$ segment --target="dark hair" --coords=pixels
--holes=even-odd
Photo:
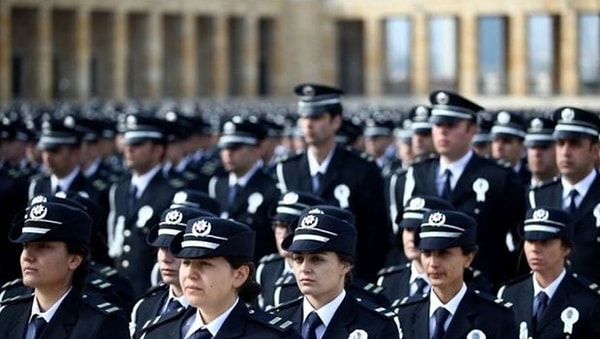
[[[260,284],[256,281],[254,276],[255,270],[255,266],[251,259],[247,257],[224,257],[234,270],[243,266],[249,266],[249,274],[247,280],[242,284],[238,290],[239,297],[243,302],[248,303],[255,303],[257,296],[261,293],[261,288]]]
[[[476,254],[478,250],[478,246],[476,245],[464,245],[466,246],[461,246],[461,250],[463,255],[467,255],[472,254],[470,253]]]
[[[75,290],[79,291],[83,290],[86,283],[87,274],[88,274],[90,266],[90,262],[89,258],[90,254],[90,249],[89,245],[80,243],[66,242],[66,247],[67,253],[81,256],[82,260],[81,264],[76,268],[73,274],[72,281],[72,285]]]
[[[354,264],[354,259],[352,256],[335,252],[334,252],[337,256],[340,262],[347,263],[352,268]],[[345,276],[345,280],[344,282],[345,286],[348,286],[352,284],[353,278],[352,274],[352,270],[351,268]]]

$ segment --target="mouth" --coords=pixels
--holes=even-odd
[[[30,267],[25,267],[22,269],[22,273],[24,274],[37,272],[37,269]]]
[[[197,293],[203,291],[201,288],[194,286],[185,286],[184,289],[184,291],[191,293]]]
[[[161,269],[161,274],[163,275],[172,276],[177,274],[178,276],[178,271],[171,269]]]

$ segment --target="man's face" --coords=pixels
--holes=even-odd
[[[392,136],[371,136],[364,138],[365,147],[365,151],[376,158],[379,158],[384,155],[385,151],[392,142]]]
[[[434,289],[438,288],[442,290],[459,288],[463,281],[463,275],[464,269],[469,267],[474,257],[473,253],[465,255],[459,246],[440,250],[423,250],[421,256],[421,261],[425,271]]]
[[[59,147],[42,151],[42,157],[44,165],[48,168],[50,172],[60,178],[64,178],[72,172],[79,163],[79,149],[64,145],[59,146]]]
[[[161,158],[164,153],[164,146],[155,144],[148,140],[138,144],[128,145],[124,145],[124,156],[125,162],[128,168],[137,173],[142,174],[146,173],[159,163]]]
[[[569,255],[570,251],[569,247],[564,246],[561,240],[557,238],[540,241],[532,241],[526,240],[524,244],[524,250],[528,264],[532,271],[542,274],[547,273],[553,273],[560,272],[564,266],[565,258]]]
[[[457,160],[464,156],[468,151],[470,149],[471,141],[477,130],[477,126],[475,124],[465,120],[460,120],[453,123],[443,123],[434,124],[432,130],[433,143],[438,154],[452,161]]]
[[[341,119],[339,115],[333,116],[327,113],[312,117],[304,117],[299,120],[305,143],[311,146],[319,146],[328,144],[334,140],[336,131],[341,127]]]
[[[504,160],[512,164],[513,166],[519,163],[523,149],[523,143],[521,139],[515,137],[507,136],[498,136],[493,139],[492,145],[492,155],[494,158]]]
[[[553,145],[546,146],[541,146],[531,147],[527,148],[527,156],[528,166],[532,174],[537,177],[542,178],[548,178],[552,177],[557,174],[558,174],[558,170],[556,160],[556,154],[555,149]]]
[[[566,179],[573,183],[577,183],[590,173],[594,167],[594,161],[597,153],[598,143],[592,143],[589,138],[575,138],[573,139],[561,139],[557,140],[555,148],[557,165],[560,172]]]
[[[227,172],[233,172],[236,176],[241,177],[249,171],[260,156],[260,148],[255,146],[245,145],[234,146],[225,148],[220,151],[221,160],[224,167]]]
[[[429,154],[435,152],[435,149],[433,144],[433,140],[431,134],[413,133],[411,138],[412,138],[411,142],[412,150],[413,155],[416,157]]]

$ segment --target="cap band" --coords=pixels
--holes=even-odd
[[[75,137],[59,137],[45,136],[41,136],[39,142],[43,144],[73,144],[77,143],[77,138]]]
[[[414,212],[404,212],[403,215],[403,219],[417,219],[422,220],[424,213]]]
[[[457,109],[455,109],[449,106],[444,106],[448,108],[436,108],[432,109],[432,116],[445,116],[462,119],[468,120],[473,119],[473,115],[474,114],[469,111],[464,111]]]
[[[536,231],[550,233],[556,234],[556,233],[560,232],[561,228],[548,226],[538,225],[527,225],[529,226],[524,226],[524,231],[527,232],[532,232]]]
[[[127,139],[162,139],[163,137],[163,133],[156,131],[126,131],[124,134],[124,138]]]
[[[505,126],[496,126],[492,127],[491,132],[493,134],[509,134],[518,136],[522,138],[523,138],[527,135],[524,131],[518,130],[518,129]]]
[[[186,240],[181,243],[182,248],[197,247],[205,248],[210,249],[214,249],[218,248],[221,244],[211,242],[196,240]]]
[[[424,232],[420,232],[419,235],[420,238],[456,238],[460,237],[463,233],[451,232],[445,232],[437,231],[433,232],[431,231],[428,231]]]
[[[276,209],[276,213],[295,215],[301,215],[302,211],[302,210],[297,209],[289,207],[283,206],[278,206]],[[307,208],[303,206],[302,206],[301,205],[302,209]]]
[[[555,127],[555,131],[573,132],[586,134],[594,136],[598,136],[598,132],[596,129],[588,127],[580,126],[581,125],[561,124],[560,123]]]
[[[161,228],[163,229],[159,229],[158,234],[159,236],[164,235],[174,236],[182,232],[184,230],[180,230],[165,228]]]
[[[303,241],[315,241],[324,243],[329,241],[331,239],[328,237],[311,234],[297,234],[299,235],[294,235],[293,240],[293,242],[305,240]]]
[[[256,145],[257,143],[257,139],[253,137],[245,137],[237,135],[223,135],[219,140],[218,144],[243,144]]]
[[[41,234],[45,234],[50,231],[50,228],[31,227],[23,227],[22,229],[22,233],[28,233]]]

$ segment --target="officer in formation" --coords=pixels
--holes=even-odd
[[[305,338],[400,338],[394,313],[383,307],[376,306],[367,301],[349,295],[345,287],[350,283],[352,268],[354,262],[357,231],[353,225],[328,213],[304,211],[293,234],[288,235],[282,244],[283,248],[292,253],[292,265],[298,286],[303,296],[296,300],[276,307],[273,311],[276,315],[293,321],[294,327]]]
[[[183,293],[179,278],[180,259],[174,257],[169,251],[169,246],[174,237],[185,230],[187,221],[199,217],[216,216],[208,211],[192,208],[180,207],[166,209],[162,214],[159,224],[154,226],[148,234],[147,239],[149,245],[158,249],[156,259],[158,264],[162,282],[148,290],[137,302],[133,308],[130,319],[130,333],[133,338],[138,338],[140,329],[149,321],[162,314],[175,311],[181,307],[187,308],[189,304]]]
[[[477,252],[477,226],[474,219],[461,212],[438,210],[430,210],[424,215],[415,237],[415,244],[421,251],[421,261],[431,284],[431,292],[407,298],[400,303],[397,311],[404,338],[517,338],[515,321],[510,305],[495,297],[470,288],[464,283],[463,272],[472,264]]]
[[[391,163],[395,156],[395,151],[393,147],[393,135],[394,125],[393,121],[382,113],[377,112],[371,117],[366,120],[365,127],[363,134],[364,136],[365,152],[373,157],[374,161],[381,170]]]
[[[168,208],[175,190],[169,183],[163,174],[161,164],[165,157],[167,137],[163,121],[157,118],[138,115],[127,115],[124,136],[125,145],[124,150],[125,163],[131,172],[111,187],[109,196],[110,206],[110,211],[108,223],[108,235],[109,255],[114,258],[117,270],[123,275],[130,280],[134,288],[134,296],[139,298],[150,286],[150,275],[155,259],[154,248],[146,244],[146,238],[152,226],[158,224],[162,211]]]
[[[256,232],[257,244],[255,251],[255,261],[259,260],[262,256],[273,253],[276,249],[270,225],[269,213],[272,207],[277,203],[280,193],[277,189],[275,181],[268,174],[263,171],[263,164],[261,160],[261,142],[265,138],[266,132],[257,120],[236,116],[224,123],[222,134],[218,143],[220,150],[221,160],[226,173],[221,176],[215,176],[210,179],[209,186],[209,195],[220,203],[222,208],[221,216],[239,221],[249,226]]]
[[[573,247],[573,218],[568,212],[553,208],[536,208],[527,211],[523,231],[525,255],[532,272],[503,286],[498,293],[498,297],[512,302],[516,323],[518,324],[519,338],[595,338],[600,337],[600,297],[595,286],[584,280],[565,267],[566,259]]]
[[[262,309],[266,309],[270,306],[275,306],[295,298],[300,294],[297,291],[296,282],[293,276],[291,257],[291,253],[283,249],[281,245],[283,241],[293,230],[302,211],[310,207],[324,203],[322,199],[309,193],[291,191],[284,194],[278,202],[272,219],[272,227],[277,248],[277,252],[264,256],[259,260],[256,273],[256,280],[261,286],[261,294],[259,295],[258,304]],[[288,296],[285,292],[291,290],[294,292]]]
[[[483,108],[460,95],[445,91],[435,91],[430,96],[432,107],[430,120],[433,124],[432,133],[435,148],[439,156],[414,163],[405,171],[390,179],[395,185],[391,190],[398,214],[402,214],[402,207],[412,195],[438,196],[450,202],[458,210],[476,219],[478,242],[480,250],[472,266],[486,273],[493,284],[497,285],[515,275],[517,258],[514,244],[517,227],[522,221],[525,210],[525,192],[515,172],[499,165],[495,161],[480,157],[471,150],[471,141],[477,131],[476,116]],[[507,247],[506,237],[512,238],[511,248]],[[499,257],[508,259],[498,262]]]
[[[528,167],[531,173],[531,181],[528,187],[534,188],[552,179],[558,175],[558,168],[556,163],[555,142],[553,135],[555,124],[551,119],[543,117],[537,117],[530,119],[529,124],[525,138],[524,144],[527,149],[527,159]]]
[[[247,226],[236,221],[213,217],[201,217],[188,220],[185,231],[177,234],[170,244],[169,249],[174,256],[181,259],[180,280],[184,294],[191,306],[187,309],[181,308],[176,311],[158,316],[142,329],[141,334],[143,338],[284,338],[300,338],[291,326],[291,322],[245,305],[256,298],[260,290],[253,277],[255,267],[252,262],[254,245],[254,232]]]
[[[582,275],[596,283],[600,283],[600,271],[596,267],[594,259],[600,257],[600,210],[600,178],[594,164],[598,153],[598,139],[600,128],[600,118],[592,112],[572,107],[557,108],[553,113],[552,118],[556,124],[553,135],[555,142],[556,160],[560,176],[552,180],[534,188],[529,193],[529,208],[548,207],[566,210],[573,216],[574,234],[572,241],[573,245],[568,258],[571,268],[574,272]]]
[[[492,157],[492,141],[491,130],[494,124],[494,119],[493,115],[489,112],[485,111],[480,111],[477,116],[477,122],[478,130],[472,139],[471,144],[472,150],[478,155],[484,158],[488,158]]]
[[[531,179],[531,173],[527,167],[526,159],[523,156],[525,149],[523,144],[526,134],[526,129],[524,121],[521,116],[511,112],[505,111],[501,111],[496,116],[495,122],[491,130],[492,142],[492,157],[498,160],[506,166],[514,170],[517,174],[521,182],[524,186],[528,185]]]
[[[342,122],[341,90],[326,86],[314,84],[304,84],[296,87],[295,91],[299,98],[298,106],[299,122],[307,147],[306,151],[290,156],[279,163],[276,170],[279,187],[283,194],[288,191],[299,191],[310,192],[339,207],[350,210],[356,217],[356,225],[358,236],[356,263],[356,274],[365,280],[373,281],[378,270],[383,267],[388,248],[388,242],[391,236],[391,227],[385,204],[384,186],[379,167],[354,150],[335,144],[335,135]]]
[[[431,133],[433,124],[429,121],[431,114],[431,108],[424,105],[418,105],[411,108],[409,112],[409,118],[411,122],[410,126],[411,132],[411,152],[413,157],[412,161],[417,161],[428,158],[434,154],[435,150]]]
[[[92,230],[92,220],[83,210],[58,203],[43,202],[32,205],[27,209],[24,222],[15,224],[11,233],[11,240],[24,245],[20,259],[24,284],[34,289],[32,294],[24,295],[3,301],[0,305],[0,337],[7,338],[128,338],[126,319],[122,315],[119,308],[103,301],[99,301],[90,296],[82,294],[88,267],[89,244]]]

